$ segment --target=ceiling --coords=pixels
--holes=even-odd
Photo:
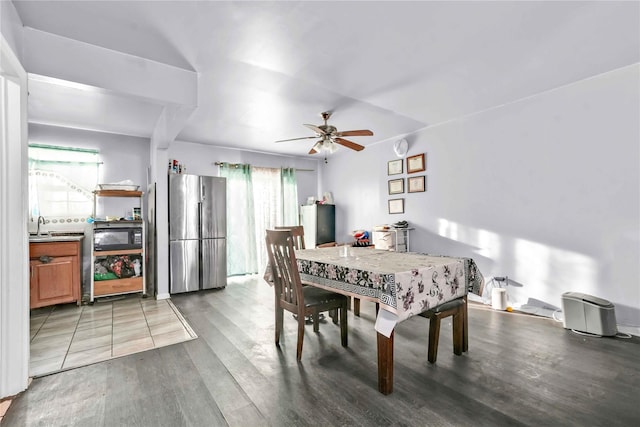
[[[640,61],[638,3],[578,2],[355,2],[82,1],[12,1],[24,26],[198,73],[197,107],[177,132],[177,140],[277,153],[306,155],[315,140],[273,143],[277,140],[314,135],[303,123],[322,124],[319,112],[333,111],[330,123],[340,130],[371,129],[375,135],[348,138],[360,144],[388,143],[422,128],[453,120]],[[34,75],[30,80],[29,117],[32,122],[151,137],[163,106],[120,92],[77,88]]]

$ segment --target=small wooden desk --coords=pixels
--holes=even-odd
[[[457,298],[465,297],[468,291],[479,286],[478,282],[483,280],[473,261],[469,258],[457,258],[411,253],[392,252],[367,248],[349,247],[335,247],[318,249],[296,250],[296,256],[302,281],[308,284],[341,293],[346,295],[379,303],[381,308],[376,323],[378,355],[378,387],[380,392],[386,395],[393,391],[393,361],[394,337],[393,328],[396,323]],[[465,305],[465,322],[464,333],[467,334]]]

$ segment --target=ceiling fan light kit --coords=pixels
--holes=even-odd
[[[339,145],[358,151],[364,150],[364,146],[343,138],[345,136],[372,136],[373,132],[369,130],[362,130],[338,131],[336,127],[326,124],[331,115],[331,112],[323,112],[320,114],[325,124],[319,125],[303,124],[314,132],[316,136],[302,137],[275,141],[278,142],[284,142],[298,140],[321,138],[313,146],[308,154],[314,154],[323,151],[327,153],[333,153],[337,150]]]

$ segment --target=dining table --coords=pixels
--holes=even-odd
[[[411,252],[398,252],[361,247],[340,246],[336,247],[296,250],[295,254],[301,279],[306,284],[326,289],[359,299],[371,301],[380,304],[374,328],[377,334],[378,390],[386,395],[393,392],[394,327],[400,322],[455,299],[464,298],[464,326],[465,342],[463,351],[467,350],[467,328],[466,297],[468,292],[477,293],[484,280],[472,258],[424,254]]]

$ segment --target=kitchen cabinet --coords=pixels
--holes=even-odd
[[[142,292],[146,296],[145,271],[145,228],[142,219],[134,220],[110,221],[95,221],[92,226],[90,237],[91,264],[90,285],[90,302],[94,302],[95,298],[130,293]],[[96,231],[132,229],[138,228],[142,231],[139,248],[100,249],[96,247]],[[96,190],[94,194],[94,219],[96,215],[96,198],[101,197],[136,198],[142,211],[143,195],[142,191],[114,190]],[[132,266],[137,263],[137,268],[133,270],[133,275],[124,274],[125,270],[131,273],[127,266]]]
[[[29,243],[30,265],[30,309],[58,304],[74,302],[81,304],[81,250],[80,237],[75,241],[67,241],[61,242],[53,241],[33,243]]]

